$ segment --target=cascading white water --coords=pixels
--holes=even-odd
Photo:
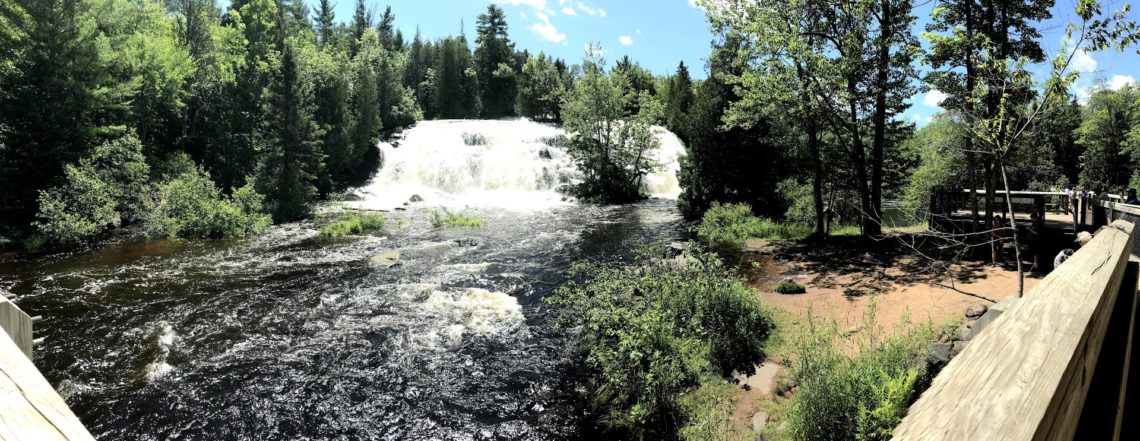
[[[380,143],[383,160],[382,168],[368,185],[355,190],[352,205],[364,208],[389,209],[402,205],[417,194],[426,205],[496,207],[522,211],[549,207],[565,203],[558,187],[579,180],[579,173],[558,141],[566,133],[556,125],[519,120],[446,120],[421,122],[406,131],[401,141]],[[644,179],[645,190],[653,197],[676,198],[680,192],[677,182],[678,159],[684,152],[684,146],[676,136],[663,129],[656,129],[662,146],[657,152],[659,170]]]

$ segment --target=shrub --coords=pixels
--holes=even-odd
[[[785,294],[801,294],[806,292],[806,288],[792,279],[783,279],[774,286],[773,290],[778,293]]]
[[[431,225],[436,228],[460,227],[475,228],[483,227],[485,224],[484,220],[459,213],[454,213],[444,208],[442,214],[433,211]]]
[[[645,263],[648,259],[630,265],[578,262],[571,267],[571,281],[557,289],[550,302],[567,306],[563,316],[572,325],[581,325],[580,344],[590,371],[590,385],[592,400],[607,422],[639,436],[667,434],[680,428],[685,421],[703,418],[693,414],[693,403],[683,404],[682,395],[693,391],[703,376],[724,377],[735,371],[749,373],[763,358],[762,344],[771,331],[772,321],[755,294],[735,271],[725,267],[717,256],[698,250],[694,244],[691,254],[664,264]]]
[[[271,223],[271,219],[264,209],[264,197],[255,191],[252,182],[234,191],[232,197],[225,197],[203,171],[195,168],[159,185],[156,196],[150,202],[146,222],[146,232],[150,237],[215,239],[224,238],[238,238],[261,232]]]
[[[728,249],[739,248],[747,239],[784,240],[799,240],[811,234],[810,228],[801,224],[787,224],[777,223],[754,216],[748,204],[722,204],[714,202],[711,208],[705,212],[701,222],[696,228],[696,232],[701,241],[712,247],[720,249]]]
[[[884,341],[879,339],[874,323],[873,308],[861,333],[860,349],[856,356],[845,356],[840,348],[844,339],[834,325],[817,328],[814,320],[809,321],[810,330],[798,345],[798,356],[791,369],[799,384],[789,416],[789,429],[794,438],[816,440],[886,440],[905,414],[909,405],[919,392],[916,387],[919,378],[925,375],[924,355],[927,343],[933,339],[933,327],[926,325],[910,329],[901,324],[899,334]]]
[[[320,229],[321,235],[325,237],[342,237],[348,235],[356,235],[378,231],[382,229],[386,222],[384,218],[379,215],[374,213],[356,212],[351,212],[342,215],[336,220],[326,225]]]
[[[143,210],[143,199],[149,192],[148,176],[149,168],[142,153],[142,145],[133,133],[120,138],[101,144],[88,156],[80,160],[78,165],[66,165],[65,170],[65,179],[62,185],[40,192],[38,220],[33,224],[37,233],[28,245],[38,247],[46,244],[65,245],[83,242],[125,221],[129,222],[140,216]]]

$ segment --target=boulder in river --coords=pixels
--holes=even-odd
[[[399,265],[400,253],[398,250],[386,250],[375,255],[369,258],[369,262],[372,266],[384,268],[390,268]]]
[[[457,246],[462,247],[471,247],[478,246],[478,241],[473,238],[460,238],[453,241]]]
[[[667,259],[673,259],[682,256],[688,249],[688,244],[680,242],[673,242],[668,245],[665,248],[662,255],[662,258]]]
[[[413,194],[409,199],[408,202],[413,203],[423,202],[424,200],[421,196],[417,194]]]

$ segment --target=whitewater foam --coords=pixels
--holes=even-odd
[[[461,346],[467,338],[486,338],[501,339],[525,334],[525,320],[521,306],[514,297],[500,292],[495,292],[477,288],[468,288],[459,292],[433,291],[423,304],[425,310],[441,319],[438,328],[427,335],[428,342],[444,348],[455,348]]]
[[[580,174],[561,144],[565,141],[566,132],[556,125],[533,122],[525,119],[508,120],[446,120],[424,121],[405,131],[403,139],[397,142],[384,142],[379,145],[383,159],[381,169],[369,184],[352,192],[356,200],[346,203],[350,206],[373,209],[390,209],[408,204],[415,194],[423,200],[413,205],[453,207],[489,207],[520,211],[550,208],[567,204],[566,199],[558,190],[565,185],[580,181]],[[676,177],[679,157],[684,154],[684,146],[676,136],[661,128],[654,128],[662,146],[656,153],[659,170],[645,177],[643,183],[649,196],[675,199],[680,192]]]

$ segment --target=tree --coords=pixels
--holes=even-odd
[[[1140,135],[1140,95],[1133,86],[1126,86],[1118,91],[1103,89],[1093,92],[1083,112],[1083,120],[1079,130],[1080,142],[1086,149],[1081,159],[1080,185],[1084,188],[1100,192],[1118,189],[1128,185],[1134,167],[1127,166],[1137,164],[1126,146],[1134,146]]]
[[[41,190],[60,182],[66,164],[75,162],[97,143],[102,133],[120,131],[104,118],[109,110],[123,104],[119,97],[107,95],[116,86],[105,66],[105,57],[98,45],[99,28],[88,2],[83,0],[59,0],[50,2],[23,2],[23,15],[14,7],[6,6],[6,23],[24,22],[26,36],[10,32],[6,34],[7,52],[23,54],[19,58],[0,61],[8,71],[0,88],[0,143],[4,148],[0,153],[0,186],[6,190],[0,193],[0,210],[4,218],[17,222],[28,221],[35,212],[37,196]]]
[[[492,118],[514,115],[514,99],[516,95],[516,86],[514,52],[514,45],[509,41],[507,25],[504,11],[493,3],[488,5],[487,12],[478,16],[475,58],[476,75],[481,89],[482,116]]]
[[[519,115],[542,121],[560,121],[561,101],[566,92],[558,71],[554,63],[541,52],[536,56],[529,57],[522,69],[519,76],[516,111]]]
[[[317,26],[317,34],[319,41],[322,45],[327,45],[332,42],[335,34],[335,12],[333,8],[332,0],[320,0],[316,18]]]
[[[567,151],[585,175],[584,181],[574,187],[574,192],[581,197],[602,202],[627,202],[641,197],[641,178],[655,167],[652,152],[660,146],[651,126],[656,115],[647,114],[629,115],[626,110],[630,103],[640,97],[630,92],[626,76],[615,73],[606,74],[604,60],[592,47],[583,63],[583,72],[562,111],[565,128],[571,136]]]
[[[316,195],[316,186],[323,160],[320,150],[321,130],[313,119],[312,93],[300,79],[293,44],[286,44],[282,56],[278,78],[274,81],[270,106],[272,110],[271,126],[265,128],[264,138],[259,146],[261,160],[258,164],[256,183],[259,192],[269,198],[270,210],[276,222],[295,220],[308,213],[308,206]]]
[[[353,125],[351,129],[351,136],[353,148],[345,163],[344,169],[352,169],[361,164],[368,153],[375,146],[383,123],[380,114],[380,105],[377,76],[374,63],[379,47],[374,34],[369,29],[364,35],[360,50],[353,59],[352,66],[354,73],[352,100]]]
[[[668,79],[668,83],[665,93],[665,125],[673,132],[686,138],[685,115],[693,104],[694,96],[692,82],[687,68],[682,60],[678,66],[676,73]]]

